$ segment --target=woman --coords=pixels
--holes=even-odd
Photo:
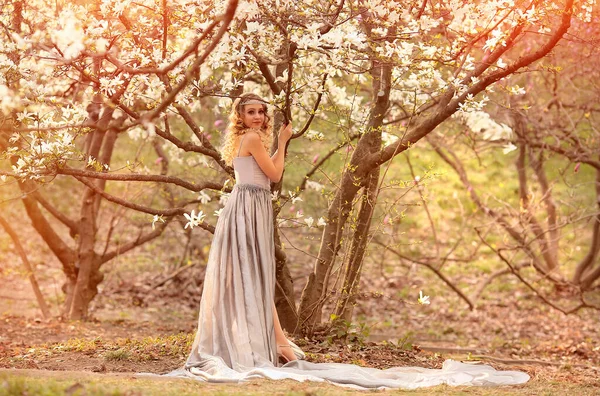
[[[210,252],[201,303],[198,329],[191,353],[184,368],[169,374],[216,382],[239,381],[259,377],[274,379],[285,379],[327,381],[341,385],[363,388],[414,388],[441,384],[460,385],[501,385],[522,383],[528,380],[528,374],[517,372],[499,372],[488,366],[473,366],[447,360],[441,370],[408,367],[380,370],[345,364],[316,364],[296,359],[304,353],[286,339],[280,325],[274,305],[275,267],[272,208],[270,190],[270,181],[278,182],[283,174],[285,147],[292,134],[290,123],[279,130],[278,149],[272,157],[267,154],[272,140],[272,127],[266,104],[258,95],[246,94],[234,102],[230,117],[230,123],[222,152],[224,160],[235,168],[236,183],[218,219]],[[287,363],[282,367],[277,367],[279,359]]]
[[[267,103],[255,94],[246,94],[235,101],[230,116],[230,122],[221,154],[226,163],[234,167],[236,183],[218,219],[209,256],[200,309],[199,325],[192,352],[185,367],[193,367],[196,363],[205,361],[205,355],[220,357],[227,366],[237,370],[250,367],[274,366],[280,354],[285,362],[296,358],[281,328],[274,305],[275,267],[272,209],[270,190],[270,181],[280,181],[284,166],[285,145],[291,137],[291,123],[279,130],[278,149],[271,158],[268,154],[272,140],[272,123],[267,111]]]

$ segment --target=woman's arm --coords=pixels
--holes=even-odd
[[[255,132],[248,132],[244,142],[247,142],[247,149],[254,158],[261,169],[270,180],[277,183],[281,178],[283,173],[284,165],[285,147],[287,142],[291,137],[292,131],[290,123],[279,131],[278,149],[271,158],[265,149],[259,135]]]

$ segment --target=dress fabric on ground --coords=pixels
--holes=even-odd
[[[513,385],[527,382],[529,377],[526,373],[515,371],[498,371],[487,365],[473,365],[447,360],[441,369],[430,369],[415,367],[398,367],[385,370],[366,368],[348,364],[312,363],[301,360],[290,362],[278,368],[272,308],[275,288],[275,264],[272,209],[269,181],[252,156],[234,158],[236,183],[219,217],[209,255],[201,302],[197,332],[191,353],[184,367],[166,375],[212,382],[239,382],[257,378],[323,381],[359,389],[400,388],[411,389],[445,384],[452,385]]]

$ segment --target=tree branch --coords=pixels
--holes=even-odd
[[[176,97],[188,84],[197,69],[208,57],[220,41],[227,31],[230,24],[233,19],[238,2],[238,0],[230,0],[227,6],[225,13],[219,18],[223,24],[202,55],[197,58],[186,72],[183,78],[161,102],[152,110],[142,115],[142,119],[138,120],[142,125],[146,122],[150,122],[164,112],[168,106],[172,104]]]
[[[419,265],[424,266],[430,270],[452,289],[458,296],[466,302],[470,310],[474,310],[475,307],[471,300],[450,280],[438,270],[431,265],[431,264],[414,259],[401,254],[401,253],[394,249],[384,244],[380,241],[374,238],[373,237],[373,241],[387,250],[391,252],[400,258],[415,263]]]
[[[323,77],[322,84],[321,83],[322,89],[318,95],[312,110],[309,117],[304,126],[300,131],[292,135],[291,139],[297,138],[303,135],[307,131],[311,124],[320,105],[321,100],[323,94],[325,90],[325,84],[328,77],[326,73]]]
[[[168,216],[182,215],[186,213],[185,205],[177,208],[162,209],[156,209],[141,205],[132,203],[128,201],[111,195],[100,189],[92,183],[87,180],[83,177],[77,176],[73,176],[79,181],[95,192],[100,195],[108,201],[112,202],[125,207],[141,212],[151,214],[151,215]],[[214,234],[214,227],[202,221],[198,226]]]
[[[511,263],[502,255],[501,249],[497,250],[490,245],[480,234],[479,230],[476,227],[476,231],[480,240],[502,260],[509,268],[512,273],[524,284],[533,292],[545,303],[551,307],[561,312],[566,315],[568,315],[576,312],[583,308],[590,308],[597,309],[599,308],[587,303],[583,300],[583,296],[581,296],[582,300],[580,304],[573,308],[569,310],[564,309],[557,305],[552,302],[526,280],[521,276],[517,269],[513,267]]]
[[[60,174],[73,176],[86,177],[95,179],[121,181],[146,182],[153,182],[174,184],[194,192],[198,192],[207,189],[219,191],[223,189],[223,185],[218,183],[210,182],[205,182],[198,184],[192,183],[174,176],[160,175],[128,174],[105,173],[86,170],[81,170],[64,166],[55,170],[56,174]]]
[[[145,243],[162,235],[167,226],[172,219],[173,218],[167,218],[164,223],[160,223],[156,226],[154,230],[143,235],[141,233],[136,239],[126,243],[124,245],[115,247],[114,249],[106,253],[100,257],[99,262],[99,266],[107,262],[120,255],[124,254],[129,251]]]
[[[70,229],[72,235],[78,234],[78,229],[79,227],[77,223],[59,211],[49,202],[43,197],[39,191],[35,190],[31,194],[49,213],[66,226]]]
[[[523,56],[513,63],[501,70],[495,71],[484,77],[456,99],[452,99],[455,93],[453,89],[440,96],[440,110],[435,112],[418,124],[413,127],[405,137],[377,152],[369,155],[362,163],[361,167],[355,173],[360,174],[367,173],[371,169],[384,163],[407,149],[429,133],[442,122],[456,112],[460,104],[464,102],[468,95],[475,96],[494,83],[524,67],[525,67],[547,55],[561,39],[570,27],[574,0],[567,0],[564,7],[560,26],[547,42],[536,51],[528,55]],[[501,55],[493,53],[481,67],[485,68],[480,72],[480,68],[476,68],[469,77],[473,75],[477,76],[476,71],[480,75],[490,66],[490,62]]]

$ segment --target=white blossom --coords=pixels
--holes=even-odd
[[[513,86],[508,88],[508,89],[511,94],[518,95],[524,95],[526,92],[524,88],[519,86],[520,85],[517,85]]]
[[[424,296],[422,291],[419,291],[419,294],[418,303],[422,305],[429,305],[430,303],[430,297],[428,296]]]
[[[516,147],[513,143],[509,143],[504,146],[503,151],[504,154],[508,154],[508,153],[513,151],[517,149],[517,145]]]
[[[202,204],[206,204],[211,201],[211,197],[203,191],[201,191],[198,198]]]
[[[230,193],[222,192],[221,190],[220,195],[221,195],[219,201],[219,202],[221,205],[225,205],[227,202],[230,196]]]
[[[307,180],[306,184],[307,188],[312,189],[318,192],[320,192],[325,186],[317,182],[309,180]]]
[[[154,215],[152,223],[152,228],[154,231],[155,227],[155,223],[159,221],[163,223],[165,222],[164,217],[163,219],[162,215]]]
[[[510,139],[512,136],[512,130],[508,125],[494,121],[488,113],[481,111],[476,111],[474,112],[464,112],[456,115],[474,132],[480,134],[483,139],[492,141],[497,140]]]
[[[199,226],[205,216],[202,211],[199,211],[197,215],[196,215],[194,210],[189,214],[184,212],[184,216],[188,221],[185,226],[184,229],[188,229],[188,225],[192,230],[195,226]]]

